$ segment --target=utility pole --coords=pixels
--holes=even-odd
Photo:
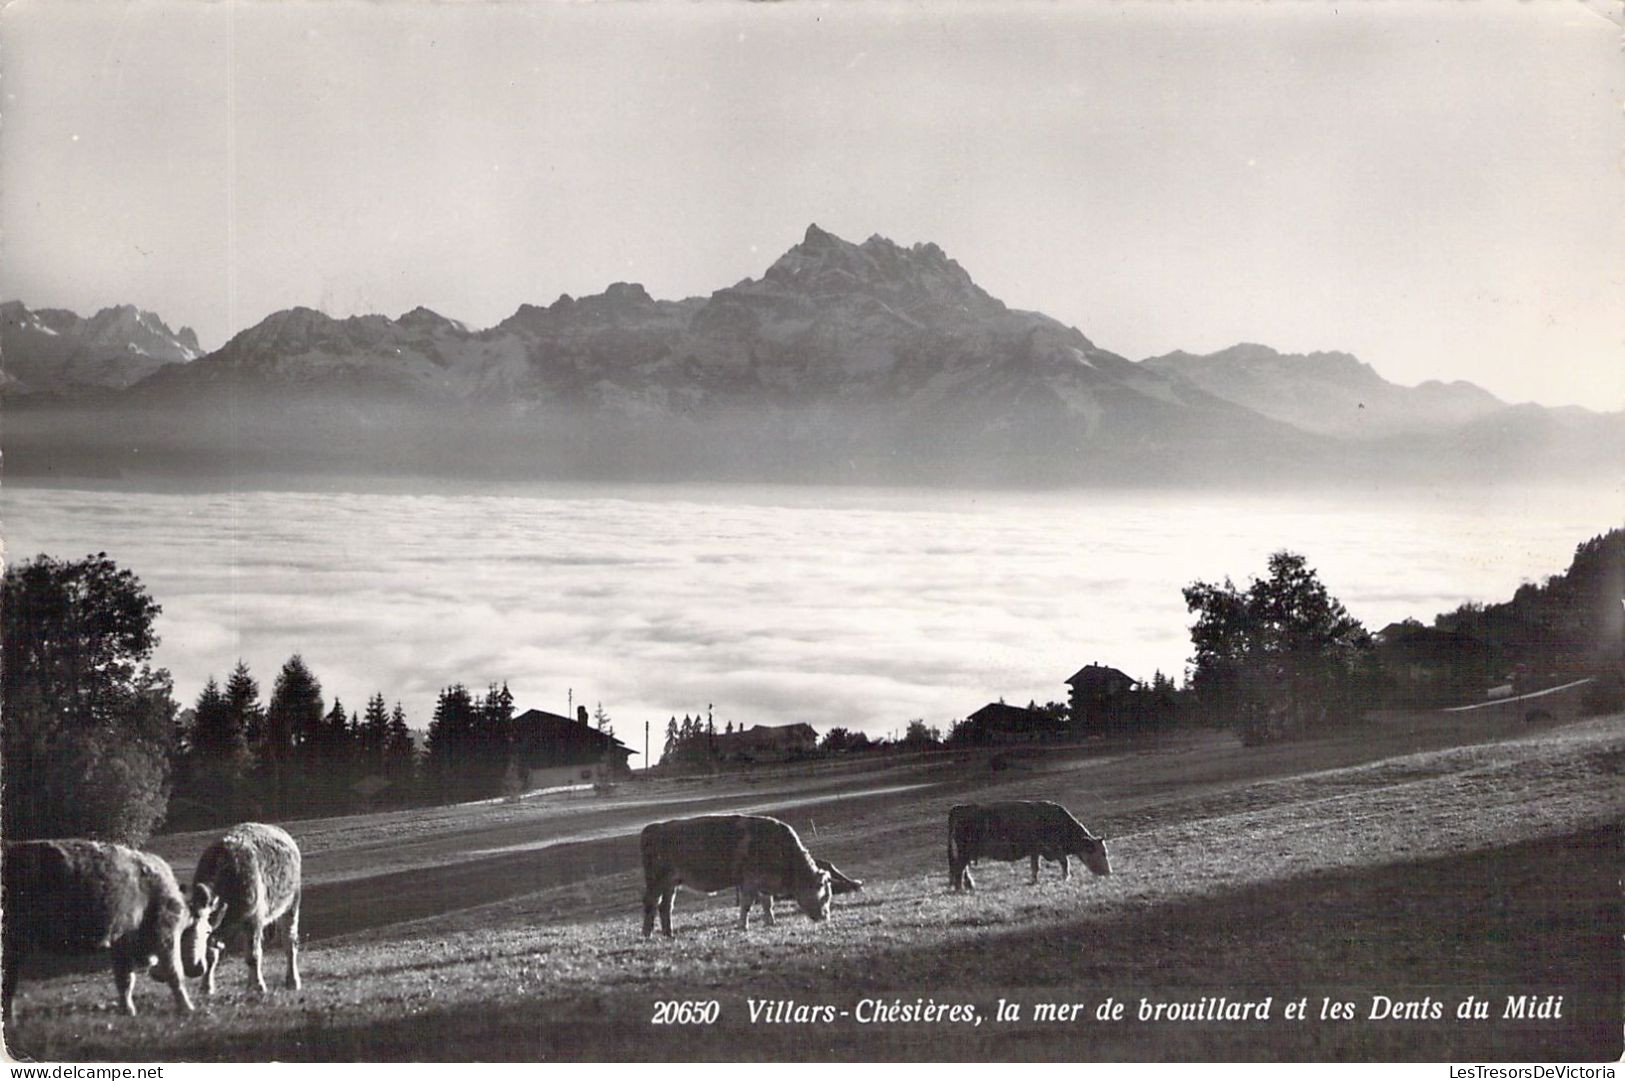
[[[649,769],[650,765],[649,751],[650,733],[650,722],[646,719],[645,726],[645,750],[644,754],[645,762],[645,770]]]

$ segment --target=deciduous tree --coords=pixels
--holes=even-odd
[[[134,575],[101,553],[71,562],[43,555],[5,570],[3,596],[3,656],[0,685],[4,700],[4,831],[9,838],[73,835],[99,837],[138,844],[147,837],[166,812],[171,782],[170,759],[176,747],[174,705],[168,673],[148,664],[158,640],[152,624],[161,609]]]
[[[1220,585],[1197,581],[1183,590],[1188,609],[1198,617],[1191,630],[1194,652],[1191,685],[1202,705],[1216,718],[1237,725],[1247,743],[1254,743],[1312,730],[1331,720],[1356,715],[1364,704],[1364,663],[1372,644],[1366,631],[1327,590],[1302,555],[1280,550],[1269,557],[1267,578],[1254,579],[1244,592],[1227,579]]]

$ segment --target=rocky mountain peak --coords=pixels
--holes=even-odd
[[[103,308],[87,319],[65,309],[29,310],[21,301],[9,301],[0,306],[0,353],[4,354],[7,394],[60,394],[89,389],[123,389],[169,364],[184,364],[202,354],[195,333],[187,327],[175,332],[156,314],[128,304]]]
[[[602,295],[603,302],[616,307],[641,306],[655,303],[653,299],[642,284],[622,281],[610,284]]]
[[[401,315],[395,322],[401,327],[433,333],[453,331],[466,333],[467,327],[459,321],[448,318],[424,306],[420,305]]]
[[[801,241],[770,266],[761,279],[768,286],[824,302],[845,296],[859,296],[908,311],[939,310],[979,315],[998,314],[1006,309],[977,286],[968,273],[932,242],[905,248],[876,233],[858,246],[812,223]],[[741,286],[748,291],[753,283],[747,282]]]

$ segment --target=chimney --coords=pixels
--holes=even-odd
[[[586,707],[583,705],[577,707],[577,721],[584,726],[589,726],[589,714]]]

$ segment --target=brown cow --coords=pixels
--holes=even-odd
[[[262,994],[267,991],[262,972],[263,943],[267,927],[283,936],[287,958],[285,983],[289,989],[299,989],[298,952],[302,859],[297,843],[280,827],[258,823],[243,823],[231,828],[203,852],[193,878],[192,907],[205,915],[204,921],[188,931],[184,946],[188,976],[205,978],[205,993],[215,992],[215,969],[226,948],[242,945],[248,965],[250,986]]]
[[[671,908],[678,885],[709,894],[734,886],[740,901],[740,929],[748,929],[749,908],[759,896],[768,899],[764,905],[769,926],[775,923],[770,898],[775,895],[793,896],[806,914],[815,921],[828,919],[832,889],[829,873],[819,868],[791,826],[770,817],[729,815],[681,819],[651,824],[643,829],[640,841],[645,877],[644,910],[644,938],[652,936],[657,907],[664,935],[671,937]]]
[[[30,950],[79,956],[109,950],[119,1003],[128,1015],[136,1015],[133,993],[136,972],[152,970],[154,977],[169,985],[178,1010],[193,1009],[182,979],[182,937],[201,915],[189,907],[170,866],[159,857],[116,844],[84,840],[43,840],[8,843],[4,846],[3,883],[3,1006],[8,1018],[23,959]]]
[[[948,849],[951,888],[974,890],[974,880],[968,866],[982,858],[1012,861],[1027,857],[1031,862],[1032,883],[1038,881],[1039,858],[1061,862],[1063,878],[1070,879],[1069,857],[1076,854],[1095,875],[1111,874],[1105,838],[1095,836],[1063,807],[1050,801],[1014,801],[985,804],[956,805],[950,810]]]

